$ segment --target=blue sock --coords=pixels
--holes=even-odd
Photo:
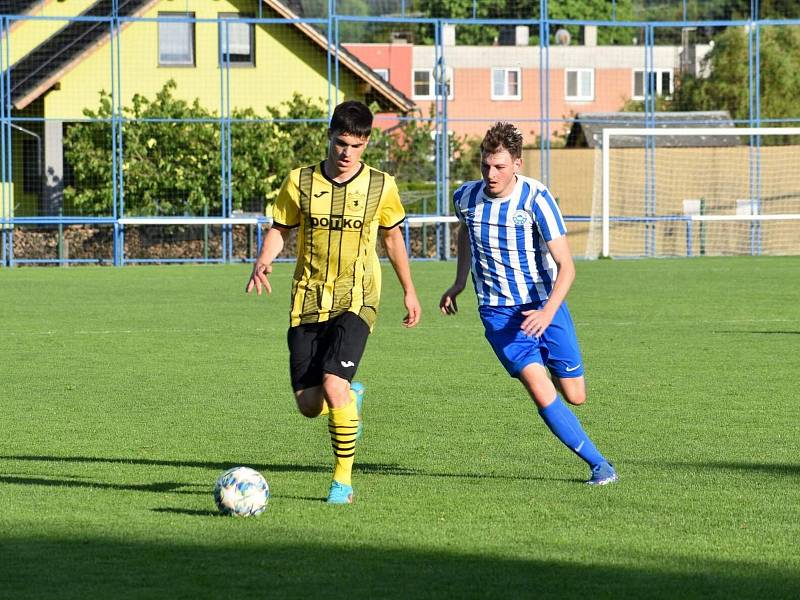
[[[555,401],[546,407],[538,410],[539,414],[553,434],[564,444],[592,467],[606,461],[583,430],[578,419],[557,395]]]

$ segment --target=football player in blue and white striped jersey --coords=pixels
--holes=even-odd
[[[552,194],[543,183],[520,174],[523,138],[521,132],[511,123],[499,122],[487,131],[481,145],[481,180],[464,183],[454,194],[454,209],[459,221],[456,281],[441,297],[440,308],[445,316],[457,313],[456,298],[464,289],[471,271],[486,337],[503,365],[511,376],[519,379],[534,401],[543,420],[558,438],[590,466],[589,484],[602,485],[618,480],[615,469],[596,448],[573,413],[559,397],[557,388],[568,402],[575,405],[584,404],[586,397],[583,364],[574,327],[565,299],[575,277],[575,268],[567,241],[564,220]]]

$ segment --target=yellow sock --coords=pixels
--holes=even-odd
[[[329,429],[335,461],[333,479],[345,485],[351,485],[351,476],[355,450],[355,441],[358,424],[358,417],[355,399],[343,407],[330,409],[329,415]]]
[[[323,400],[322,405],[322,409],[318,416],[322,416],[330,414],[329,413],[329,409],[327,404],[328,403]]]

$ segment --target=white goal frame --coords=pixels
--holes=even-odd
[[[611,141],[614,136],[658,137],[663,136],[690,136],[705,135],[709,136],[732,135],[737,136],[800,135],[800,127],[766,127],[750,128],[728,127],[685,127],[681,128],[604,128],[602,136],[602,247],[601,256],[607,259],[610,255],[610,157]],[[696,215],[686,216],[694,222],[711,221],[787,221],[800,220],[800,214],[770,214],[766,215]]]

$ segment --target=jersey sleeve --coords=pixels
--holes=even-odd
[[[405,217],[405,211],[402,205],[398,189],[395,181],[393,177],[387,176],[383,195],[379,211],[379,226],[383,229],[390,229],[398,225],[404,221]]]
[[[293,171],[284,181],[272,208],[272,212],[273,222],[278,225],[291,228],[298,226],[300,222],[300,193],[298,185]]]
[[[546,242],[563,237],[566,233],[566,227],[560,210],[550,192],[547,188],[542,188],[536,196],[533,205],[534,218],[539,229],[543,237]]]
[[[463,214],[463,206],[462,202],[464,197],[467,186],[466,184],[462,184],[453,194],[453,208],[455,216],[458,218],[459,222],[466,222]]]

